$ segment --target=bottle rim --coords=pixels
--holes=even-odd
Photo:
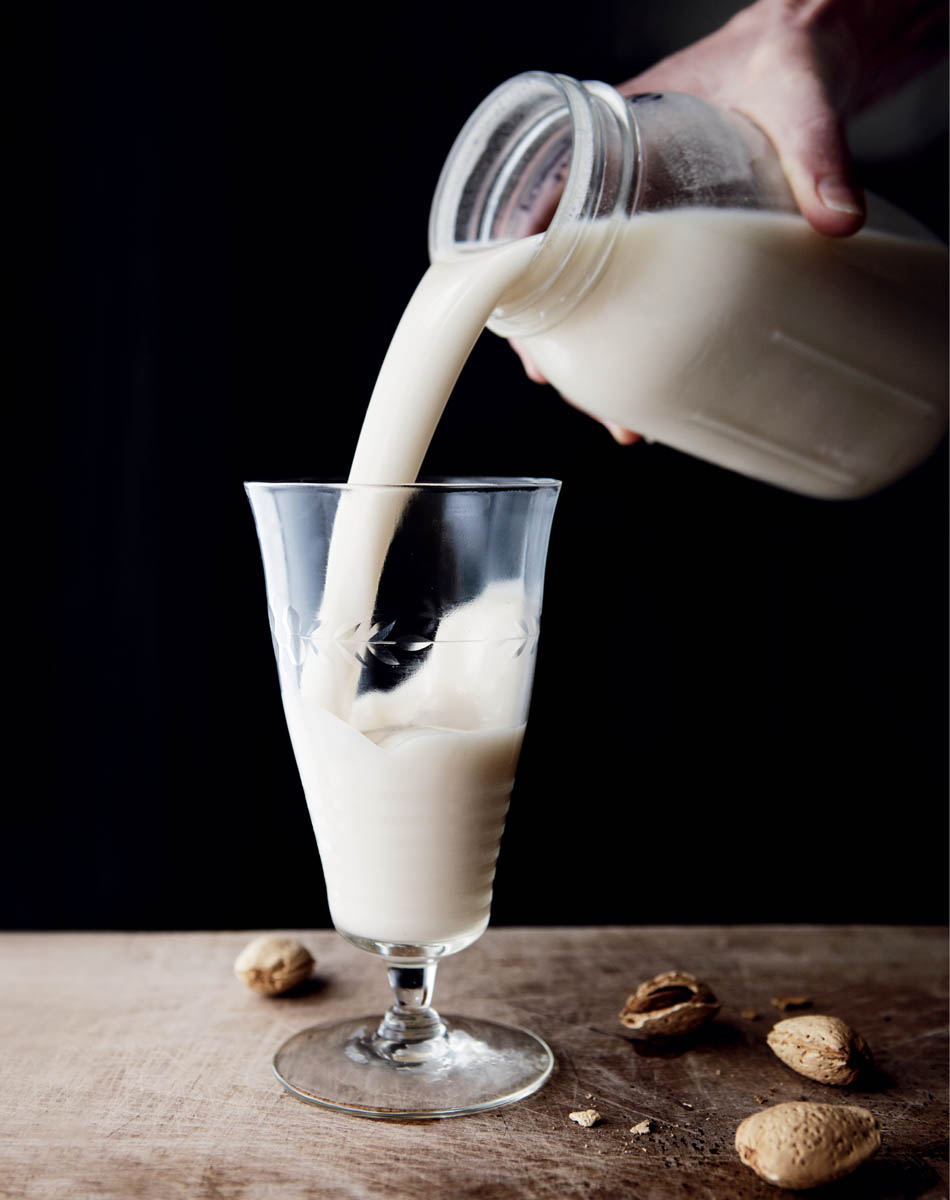
[[[430,260],[456,256],[472,249],[538,233],[538,244],[522,275],[493,314],[487,327],[505,336],[524,336],[548,328],[568,312],[597,281],[609,254],[612,238],[601,239],[595,251],[579,252],[585,222],[628,208],[637,157],[636,127],[623,97],[609,85],[594,81],[581,82],[565,75],[530,70],[508,79],[486,97],[467,120],[447,156],[435,190],[429,216],[428,239]],[[570,152],[567,173],[548,226],[504,232],[530,211],[522,193],[518,170],[538,188],[552,176],[559,183],[557,150],[569,141]]]

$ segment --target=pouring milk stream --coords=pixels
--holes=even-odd
[[[752,124],[685,95],[624,99],[610,87],[532,72],[504,83],[472,116],[448,158],[432,208],[429,267],[399,323],[370,401],[349,476],[350,484],[389,484],[415,481],[451,389],[482,328],[520,337],[548,379],[577,405],[673,446],[777,485],[818,497],[856,497],[883,486],[923,460],[946,428],[946,249],[932,241],[870,229],[840,243],[821,238],[795,214],[769,144]],[[442,711],[436,722],[419,723],[420,695],[432,687],[437,655],[386,696],[358,696],[359,667],[319,655],[308,658],[297,696],[284,695],[287,718],[321,852],[334,922],[340,930],[367,939],[420,945],[474,940],[487,925],[494,865],[524,726],[498,719],[505,700],[482,694],[475,670],[464,716]],[[334,524],[320,619],[329,635],[372,613],[384,558],[402,513],[402,496],[394,491],[385,505],[356,491],[343,494]],[[408,806],[421,840],[418,872],[440,862],[420,889],[400,888],[383,831],[395,802]],[[464,638],[500,606],[517,616],[522,597],[492,586],[446,618],[436,637]],[[536,232],[538,211],[558,207],[545,233]],[[459,812],[446,834],[445,810],[449,793]],[[467,776],[481,782],[461,794],[451,783]]]

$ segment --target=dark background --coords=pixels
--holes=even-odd
[[[398,315],[426,265],[427,210],[442,161],[466,116],[499,81],[531,67],[617,82],[717,25],[737,4],[624,2],[583,6],[357,6],[107,3],[22,6],[11,43],[10,235],[16,307],[8,328],[23,375],[9,411],[7,660],[15,667],[0,924],[14,928],[263,928],[328,925],[322,878],[279,702],[259,559],[242,479],[345,475],[367,397]],[[549,474],[565,480],[552,542],[534,706],[496,882],[495,923],[940,921],[946,918],[946,451],[881,495],[839,505],[794,497],[656,446],[617,447],[600,426],[527,381],[508,346],[486,334],[465,370],[427,461],[428,473]],[[946,236],[945,85],[941,77],[854,129],[863,180]]]

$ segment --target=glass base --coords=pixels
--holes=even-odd
[[[368,1017],[308,1028],[288,1039],[274,1057],[274,1073],[287,1090],[305,1102],[365,1117],[398,1120],[444,1118],[493,1109],[521,1100],[541,1088],[553,1070],[553,1053],[541,1038],[525,1030],[485,1020],[453,1016],[444,1018],[444,1033],[423,1043],[399,1042],[379,1036],[380,1017]]]

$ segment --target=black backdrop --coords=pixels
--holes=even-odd
[[[427,208],[443,157],[470,109],[503,78],[533,67],[616,82],[719,23],[732,4],[637,5],[619,1],[585,6],[350,6],[120,3],[22,7],[12,45],[13,343],[25,370],[9,413],[7,638],[15,683],[0,921],[5,927],[232,928],[328,924],[322,879],[279,703],[256,543],[242,479],[345,474],[365,402],[394,324],[425,265]],[[602,428],[526,380],[508,346],[486,334],[464,373],[426,463],[429,473],[556,475],[565,481],[552,541],[535,701],[496,883],[496,923],[590,923],[786,921],[943,921],[946,891],[946,452],[882,494],[854,504],[825,504],[782,493],[656,446],[617,447]],[[938,130],[863,164],[864,179],[946,235],[946,137]]]

